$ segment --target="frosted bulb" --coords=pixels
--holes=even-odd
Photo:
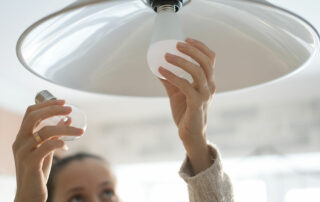
[[[167,52],[181,57],[191,62],[195,63],[193,59],[186,55],[180,52],[176,49],[176,45],[178,42],[178,40],[162,40],[164,41],[159,41],[152,44],[151,45],[148,51],[147,60],[148,58],[148,63],[149,67],[154,74],[158,77],[164,79],[166,79],[159,73],[158,68],[161,66],[170,71],[176,75],[182,78],[184,78],[191,82],[192,80],[190,74],[186,72],[182,69],[181,68],[167,62],[164,57]]]
[[[85,113],[80,110],[80,109],[73,105],[67,103],[63,106],[68,106],[72,108],[72,112],[69,115],[65,116],[54,116],[41,121],[37,127],[33,130],[37,131],[44,127],[45,126],[53,126],[61,124],[62,125],[69,120],[71,122],[70,126],[83,129],[85,131],[87,127],[87,118]],[[52,94],[47,91],[42,91],[37,94],[36,99],[36,104],[44,102],[48,100],[56,99]],[[59,139],[61,139],[65,141],[71,141],[79,138],[79,136],[64,136]]]
[[[189,73],[178,67],[169,63],[165,60],[165,55],[167,52],[176,55],[196,64],[198,63],[191,58],[177,50],[176,46],[179,41],[184,43],[185,37],[180,26],[178,16],[173,6],[168,5],[164,5],[166,6],[159,7],[157,12],[158,12],[156,17],[155,22],[154,30],[150,45],[147,54],[147,61],[148,65],[151,70],[158,78],[166,79],[158,72],[158,68],[161,66],[167,69],[178,76],[186,79],[191,82],[192,78]]]

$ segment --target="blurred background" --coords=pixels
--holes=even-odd
[[[88,128],[85,136],[79,140],[68,143],[69,149],[66,155],[81,151],[86,151],[101,155],[113,164],[119,183],[120,194],[125,202],[165,202],[189,201],[186,186],[178,175],[178,171],[185,156],[185,152],[178,136],[176,127],[172,121],[168,98],[142,98],[106,96],[82,92],[55,85],[40,79],[23,68],[16,57],[15,52],[16,41],[22,32],[31,24],[42,17],[64,7],[73,2],[64,0],[46,1],[35,0],[23,1],[14,0],[8,1],[1,0],[0,15],[0,115],[0,191],[1,201],[13,201],[15,190],[14,164],[11,147],[19,128],[26,106],[33,104],[35,93],[46,88],[59,98],[63,98],[81,108],[88,115]],[[319,201],[320,185],[320,58],[318,54],[303,70],[289,78],[263,87],[216,95],[210,110],[207,135],[208,139],[220,147],[225,170],[233,180],[237,202],[296,202],[305,201],[312,202]],[[320,30],[320,3],[316,0],[272,0],[270,2],[301,15]]]

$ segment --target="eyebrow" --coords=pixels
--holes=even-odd
[[[70,189],[66,192],[68,193],[82,191],[86,189],[83,187],[75,187]],[[99,186],[111,185],[114,184],[110,181],[105,181],[101,183],[100,184]]]
[[[70,189],[66,192],[68,193],[75,192],[82,191],[86,188],[82,187],[75,187]]]
[[[114,184],[110,181],[105,181],[101,183],[100,182],[100,186],[110,185]]]

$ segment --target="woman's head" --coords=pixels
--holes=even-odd
[[[80,153],[61,159],[56,159],[52,167],[47,186],[48,190],[48,198],[47,202],[115,202],[119,201],[116,191],[116,180],[109,166],[101,157],[85,153]]]

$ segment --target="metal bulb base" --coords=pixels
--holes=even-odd
[[[177,12],[178,12],[180,8],[181,8],[183,4],[183,0],[148,0],[148,3],[155,12],[158,12],[159,7],[162,6],[167,5],[171,6],[170,5],[174,7],[176,13]]]

